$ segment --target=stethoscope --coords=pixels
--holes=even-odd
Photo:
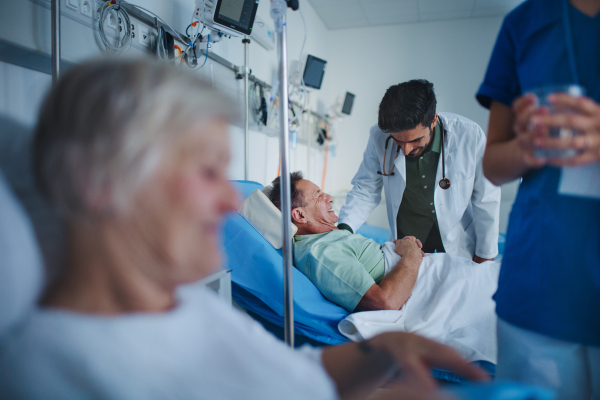
[[[442,189],[446,190],[450,188],[451,183],[449,179],[445,177],[445,153],[444,148],[446,132],[440,117],[436,119],[439,121],[442,138],[442,170],[443,178],[439,181],[439,185]],[[384,156],[382,168],[383,172],[377,170],[377,174],[381,175],[386,177],[396,175],[393,171],[396,165],[393,165],[391,170],[389,174],[385,172],[385,163],[388,145],[390,140],[394,138],[390,135],[386,140],[384,150]],[[397,158],[400,150],[400,146],[397,146],[396,157]]]
[[[568,0],[563,0],[563,21],[565,37],[565,43],[567,48],[567,52],[571,74],[575,84],[580,85],[579,77],[577,69],[575,55],[573,38],[572,34],[571,25],[569,18]],[[590,93],[590,96],[594,95],[595,99],[600,97],[600,80],[596,85],[594,94]]]

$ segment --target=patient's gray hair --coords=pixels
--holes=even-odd
[[[137,189],[150,178],[159,164],[166,149],[176,136],[190,132],[191,128],[213,118],[224,118],[230,121],[237,116],[237,104],[207,83],[190,73],[182,72],[170,65],[149,59],[106,59],[86,63],[72,68],[57,84],[46,97],[41,109],[34,140],[35,174],[41,189],[64,217],[86,216],[91,212],[90,203],[99,199],[110,208],[121,210],[128,207]]]

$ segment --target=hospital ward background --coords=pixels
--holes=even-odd
[[[386,332],[412,332],[450,347],[471,364],[484,371],[490,381],[477,383],[448,368],[432,367],[427,372],[437,386],[421,398],[492,399],[555,399],[556,394],[541,381],[523,385],[516,379],[495,379],[498,350],[494,296],[501,269],[512,210],[522,177],[502,182],[497,199],[497,253],[482,264],[438,254],[423,255],[429,269],[441,275],[419,276],[412,296],[400,310],[356,311],[329,299],[301,269],[294,258],[295,267],[286,271],[290,236],[298,229],[282,216],[282,207],[269,201],[272,181],[296,171],[331,197],[331,210],[336,216],[351,197],[354,180],[368,150],[371,128],[378,123],[379,104],[390,86],[414,80],[425,80],[434,85],[437,118],[451,128],[454,113],[471,121],[487,136],[490,112],[476,96],[493,64],[507,14],[528,1],[518,0],[262,0],[0,0],[0,347],[10,348],[10,335],[37,305],[46,285],[58,276],[66,259],[64,225],[38,191],[32,148],[36,124],[46,95],[64,74],[91,60],[148,60],[200,78],[215,92],[228,97],[234,118],[227,120],[230,158],[226,176],[238,195],[237,211],[228,212],[219,224],[219,250],[224,256],[219,270],[184,288],[188,291],[207,290],[226,306],[253,319],[279,341],[300,350],[324,348],[354,342],[361,343]],[[381,185],[381,198],[356,233],[372,240],[382,252],[397,236],[391,221],[389,201]],[[568,178],[586,187],[582,196],[600,198],[597,162],[582,172]],[[595,364],[582,373],[598,385],[600,365]],[[234,369],[223,372],[224,381],[243,386]],[[462,178],[453,180],[447,192],[458,198]],[[14,393],[0,379],[0,398],[13,398]],[[600,388],[590,385],[589,399],[600,399]],[[386,148],[386,157],[398,157],[400,146]],[[452,267],[464,269],[466,275],[444,275]],[[184,398],[176,391],[155,398]],[[600,304],[593,305],[597,312],[588,318],[600,320]],[[37,252],[41,253],[41,267],[34,265]],[[455,176],[450,163],[443,175]],[[286,48],[281,46],[282,30],[286,31]],[[539,369],[553,368],[540,360]],[[198,398],[227,398],[212,394]],[[252,392],[241,398],[257,398]],[[47,398],[61,398],[50,392]]]

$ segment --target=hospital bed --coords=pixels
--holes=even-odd
[[[223,228],[224,248],[227,255],[227,268],[231,269],[232,287],[232,295],[235,302],[276,336],[283,340],[284,315],[283,292],[283,274],[281,250],[277,250],[241,215],[235,213],[227,218]],[[350,314],[346,310],[326,299],[306,276],[294,268],[293,277],[295,344],[300,345],[307,343],[318,346],[344,343],[349,340],[338,331],[338,323]],[[389,240],[389,230],[364,224],[357,232],[378,242],[382,243]],[[261,184],[249,181],[233,181],[242,200],[246,198],[254,191],[264,189]],[[461,382],[460,378],[446,371],[434,370],[433,374],[436,378],[454,382]],[[495,366],[488,362],[478,362],[490,375],[495,374]]]

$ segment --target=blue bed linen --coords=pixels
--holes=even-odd
[[[551,400],[555,399],[554,393],[550,390],[535,386],[514,383],[502,381],[482,384],[470,384],[453,387],[446,391],[457,396],[462,400]]]

